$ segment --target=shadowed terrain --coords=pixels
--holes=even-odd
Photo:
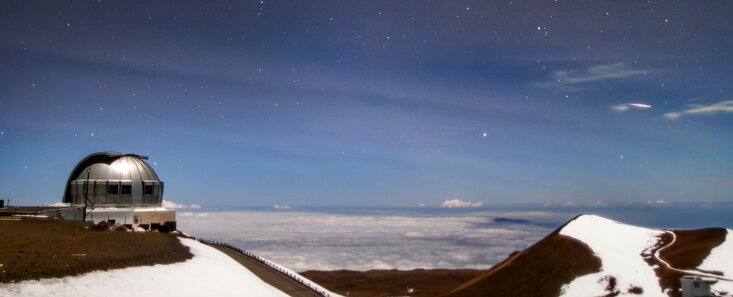
[[[579,276],[599,271],[601,266],[600,259],[596,258],[588,246],[574,239],[553,233],[528,249],[514,254],[477,277],[463,284],[451,292],[447,296],[455,297],[472,296],[501,296],[554,297],[559,295],[562,286]]]
[[[480,274],[482,270],[462,269],[417,269],[408,271],[398,270],[383,270],[355,271],[344,270],[330,271],[307,271],[300,274],[337,294],[355,297],[380,296],[413,296],[418,297],[439,296],[448,292],[459,285]],[[412,292],[408,294],[408,288],[412,288]]]

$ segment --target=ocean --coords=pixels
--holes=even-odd
[[[596,214],[628,224],[652,228],[685,229],[712,227],[733,228],[733,203],[679,204],[650,204],[583,207],[564,207],[537,205],[510,205],[476,208],[401,208],[345,207],[211,207],[188,210],[178,209],[178,226],[180,230],[201,238],[229,242],[297,271],[351,269],[349,270],[438,268],[470,268],[485,269],[502,260],[512,252],[526,248],[579,214]]]

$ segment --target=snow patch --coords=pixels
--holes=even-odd
[[[70,297],[93,296],[123,297],[136,296],[250,296],[277,297],[287,297],[288,295],[264,282],[240,264],[220,251],[191,239],[179,238],[182,244],[188,246],[194,257],[184,262],[164,265],[145,266],[92,272],[76,276],[26,281],[0,285],[0,296],[66,296]]]
[[[727,228],[727,233],[725,241],[718,246],[712,249],[709,254],[698,268],[699,269],[707,271],[718,271],[723,273],[725,278],[733,278],[733,235],[732,237],[733,230]],[[731,281],[720,280],[712,286],[713,290],[718,291],[725,291],[733,294],[733,282]]]
[[[658,241],[658,237],[665,232],[650,229],[622,224],[618,222],[593,215],[584,215],[577,218],[564,227],[560,232],[561,235],[572,237],[586,243],[601,260],[601,271],[579,277],[563,287],[563,296],[588,296],[590,292],[597,294],[606,291],[606,287],[611,277],[615,278],[617,288],[620,292],[619,296],[652,296],[667,297],[660,287],[658,278],[653,269],[642,257],[642,253],[648,253],[649,248],[654,246]],[[626,290],[632,287],[639,287],[643,289],[643,294],[632,294]]]

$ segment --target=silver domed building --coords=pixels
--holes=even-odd
[[[170,231],[176,229],[175,211],[161,207],[164,189],[164,184],[152,168],[145,162],[147,156],[114,152],[99,152],[90,154],[81,160],[74,168],[69,176],[62,201],[70,204],[70,211],[59,215],[65,218],[78,220],[82,219],[92,223],[97,223],[104,221],[113,224],[122,224],[131,228],[138,227],[149,230]]]
[[[155,172],[145,161],[147,156],[132,154],[123,154],[115,152],[101,152],[88,155],[78,163],[70,175],[66,187],[63,202],[73,205],[101,206],[132,207],[161,207],[164,185]]]

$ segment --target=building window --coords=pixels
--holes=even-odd
[[[120,194],[127,195],[131,194],[131,185],[122,185],[120,189]]]
[[[144,188],[144,195],[152,195],[153,193],[153,185],[145,185]]]
[[[119,185],[108,185],[108,194],[116,195],[119,194]]]

